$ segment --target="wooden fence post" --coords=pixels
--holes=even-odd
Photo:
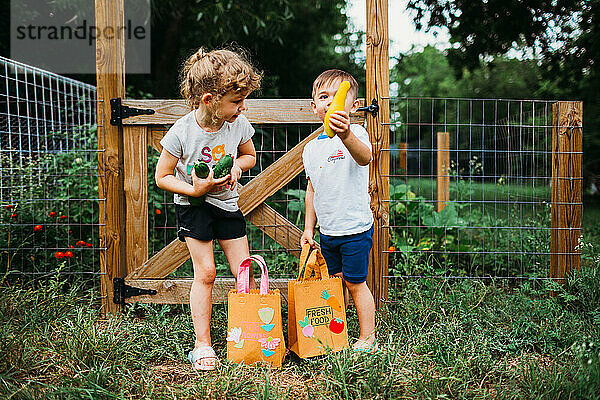
[[[582,148],[583,106],[582,102],[558,102],[553,104],[552,159],[551,204],[551,259],[550,276],[557,281],[563,281],[573,269],[580,270],[580,251],[578,247],[581,230],[582,206]]]
[[[449,151],[449,132],[437,132],[437,196],[436,211],[440,212],[445,208],[446,204],[449,200],[449,189],[450,181],[449,168],[450,164]]]
[[[125,276],[126,269],[125,256],[125,204],[123,186],[123,145],[122,128],[110,124],[111,113],[110,98],[125,97],[125,61],[124,30],[117,28],[124,26],[124,0],[96,0],[95,5],[96,26],[101,33],[110,28],[115,33],[110,39],[105,35],[98,35],[96,42],[97,106],[98,140],[98,153],[99,196],[104,199],[99,205],[100,247],[107,249],[100,255],[102,314],[120,312],[122,308],[113,302],[113,278]]]
[[[407,173],[407,157],[408,143],[406,142],[399,142],[398,145],[399,152],[398,157],[398,167],[401,171],[400,172],[406,179]]]
[[[373,148],[373,161],[371,162],[369,191],[371,195],[371,208],[375,217],[373,244],[370,259],[369,275],[367,279],[368,285],[373,293],[377,307],[381,306],[382,302],[387,296],[387,280],[383,278],[388,272],[389,218],[389,150],[389,78],[388,0],[366,0],[366,13],[367,17],[366,32],[367,49],[366,54],[366,96],[367,104],[376,99],[380,107],[376,118],[367,115],[367,128]]]

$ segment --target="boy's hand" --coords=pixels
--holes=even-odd
[[[315,247],[315,243],[313,239],[314,233],[314,231],[306,230],[304,230],[300,240],[300,245],[302,246],[307,243],[313,248]]]
[[[329,116],[329,125],[332,130],[342,139],[346,138],[350,132],[350,121],[349,114],[345,111],[337,111]]]
[[[218,179],[214,179],[214,174],[213,170],[209,165],[209,172],[208,176],[204,179],[197,177],[195,172],[195,168],[192,168],[193,192],[192,197],[199,197],[213,190],[218,187],[225,185],[230,178],[229,174],[223,177]]]

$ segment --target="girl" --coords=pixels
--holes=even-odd
[[[201,48],[187,60],[182,71],[180,87],[182,95],[193,110],[175,123],[161,141],[163,149],[157,164],[155,179],[158,187],[174,193],[178,238],[186,243],[193,263],[194,277],[190,294],[190,304],[195,336],[195,345],[188,357],[196,370],[213,370],[217,362],[217,357],[211,345],[210,326],[212,307],[212,289],[216,274],[213,252],[213,239],[217,240],[224,252],[233,275],[237,278],[238,266],[243,259],[250,256],[244,217],[238,207],[237,183],[243,171],[247,171],[255,165],[256,155],[252,139],[254,130],[242,112],[246,109],[244,101],[249,94],[260,87],[261,73],[255,70],[243,56],[230,50],[215,50],[208,52]],[[230,174],[215,180],[212,168],[225,154],[230,154],[235,158]],[[206,180],[196,176],[193,165],[199,159],[212,166]],[[198,206],[191,206],[188,198],[204,196],[205,200]],[[254,277],[250,276],[251,288],[255,288]]]

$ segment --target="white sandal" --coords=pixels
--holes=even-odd
[[[203,345],[189,352],[188,356],[188,360],[192,363],[195,370],[200,371],[207,371],[215,369],[218,361],[217,356],[212,347],[207,345]]]

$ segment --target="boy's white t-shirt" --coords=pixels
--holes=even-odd
[[[370,207],[370,196],[368,192],[369,176],[369,166],[359,166],[337,135],[330,139],[325,133],[312,140],[304,147],[302,156],[306,175],[310,180],[314,189],[313,203],[320,227],[320,232],[329,236],[342,236],[365,232],[373,225],[373,217]],[[368,133],[361,125],[351,124],[350,128],[353,134],[362,142],[372,149]]]
[[[202,160],[214,168],[218,160],[226,154],[230,154],[236,159],[238,146],[251,139],[255,131],[244,115],[239,115],[235,121],[231,123],[225,121],[222,127],[216,132],[207,132],[198,125],[193,110],[175,122],[160,142],[164,149],[179,159],[176,166],[175,176],[180,179],[192,184],[191,170],[196,160]],[[227,211],[238,211],[237,201],[239,196],[237,186],[233,191],[224,187],[215,192],[208,192],[205,198],[206,202]],[[189,205],[188,196],[175,193],[174,198],[175,204],[184,205]]]

